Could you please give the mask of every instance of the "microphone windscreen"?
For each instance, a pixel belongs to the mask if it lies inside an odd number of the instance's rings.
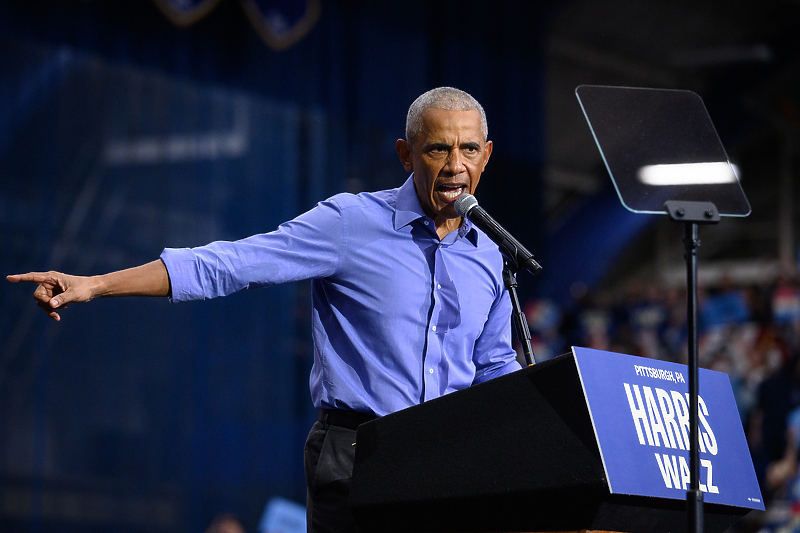
[[[477,201],[473,195],[466,193],[459,195],[454,204],[455,209],[458,214],[465,218],[471,209],[478,205]]]

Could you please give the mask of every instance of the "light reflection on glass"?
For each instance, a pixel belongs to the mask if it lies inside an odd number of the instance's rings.
[[[646,185],[657,186],[694,185],[707,185],[733,183],[737,181],[737,169],[727,162],[705,162],[701,163],[661,164],[642,166],[638,171],[638,180]]]

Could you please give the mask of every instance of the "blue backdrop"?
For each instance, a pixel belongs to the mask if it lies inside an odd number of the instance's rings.
[[[477,9],[480,4],[409,2],[399,6],[354,2],[325,2],[319,21],[306,38],[283,53],[270,50],[258,37],[236,3],[223,1],[204,19],[189,28],[174,27],[149,1],[9,1],[0,5],[0,271],[5,274],[52,268],[78,274],[101,273],[152,261],[165,246],[191,246],[268,231],[333,193],[399,186],[406,177],[394,151],[395,140],[402,136],[406,110],[415,97],[434,85],[454,85],[473,93],[485,106],[496,151],[481,184],[481,203],[489,210],[503,208],[503,224],[521,228],[520,238],[533,250],[541,249],[540,170],[544,156],[540,36],[547,5],[526,6],[525,12]],[[216,301],[173,305],[162,299],[101,300],[67,309],[60,324],[51,321],[32,304],[32,288],[0,283],[0,531],[202,531],[218,512],[235,512],[252,531],[268,498],[278,495],[302,502],[306,493],[301,463],[303,442],[314,417],[307,384],[311,364],[309,286],[301,283],[247,292]],[[523,292],[534,291],[531,277],[521,283]]]

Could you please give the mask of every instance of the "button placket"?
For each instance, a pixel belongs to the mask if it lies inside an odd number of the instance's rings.
[[[440,276],[441,257],[442,245],[438,243],[433,256],[434,265],[433,272],[433,282],[431,286],[431,295],[432,309],[428,331],[428,339],[427,348],[423,365],[425,391],[424,396],[425,401],[439,396],[440,385],[438,382],[436,368],[440,363],[442,358],[440,339],[447,332],[437,326],[442,310],[441,306],[443,301],[439,293],[443,286],[437,281]]]

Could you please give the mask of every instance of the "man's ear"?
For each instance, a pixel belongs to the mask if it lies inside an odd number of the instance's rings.
[[[487,141],[484,146],[484,159],[482,167],[484,171],[486,166],[487,165],[492,152],[493,146],[493,145],[492,141]]]
[[[398,154],[400,160],[403,165],[404,169],[408,172],[413,172],[413,167],[411,157],[411,149],[410,145],[406,140],[402,139],[398,139],[396,142],[396,150]]]

